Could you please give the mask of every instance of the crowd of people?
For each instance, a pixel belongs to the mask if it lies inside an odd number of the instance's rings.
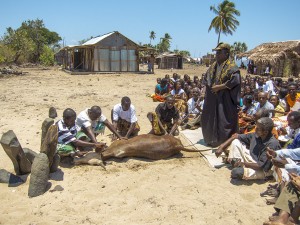
[[[195,129],[201,126],[205,143],[209,146],[216,148],[215,153],[217,157],[222,156],[225,163],[229,164],[232,169],[231,174],[232,179],[255,180],[267,180],[272,179],[276,180],[277,185],[269,185],[268,189],[260,195],[274,197],[266,200],[266,204],[275,204],[276,211],[265,224],[280,224],[297,223],[299,215],[300,171],[298,163],[300,159],[300,106],[299,79],[289,78],[285,80],[281,78],[274,78],[268,73],[261,76],[248,74],[242,78],[238,67],[229,59],[230,46],[221,42],[215,49],[216,53],[216,61],[202,77],[195,76],[191,78],[186,73],[182,78],[175,72],[171,78],[168,74],[162,79],[157,78],[157,84],[155,88],[155,93],[151,96],[154,101],[163,101],[168,102],[170,95],[175,101],[174,106],[178,111],[179,117],[177,116],[174,121],[184,129]],[[165,118],[160,118],[163,122]]]

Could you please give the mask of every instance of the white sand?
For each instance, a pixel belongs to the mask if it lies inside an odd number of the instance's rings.
[[[119,161],[111,161],[105,172],[101,167],[81,166],[70,168],[61,168],[62,173],[55,173],[52,177],[64,176],[62,181],[50,180],[52,185],[51,190],[57,185],[61,185],[65,189],[60,192],[47,192],[41,196],[30,199],[27,195],[30,175],[25,184],[15,187],[9,187],[5,184],[0,184],[0,224],[108,224],[244,224],[262,224],[273,211],[273,207],[265,205],[265,200],[259,196],[260,192],[265,190],[269,183],[241,182],[233,184],[230,181],[230,171],[226,168],[212,169],[200,158],[198,153],[183,153],[182,157],[151,162],[137,159],[130,159]],[[48,115],[48,109],[52,106],[56,107],[60,118],[64,109],[68,107],[73,108],[77,113],[93,105],[100,105],[105,116],[110,120],[110,111],[115,104],[119,103],[122,96],[129,96],[136,108],[142,135],[150,130],[150,124],[146,117],[147,111],[153,111],[158,103],[153,102],[146,95],[153,92],[157,77],[163,77],[166,73],[173,74],[168,70],[156,70],[156,75],[124,74],[112,74],[72,76],[57,69],[42,70],[37,68],[22,70],[30,72],[26,75],[0,79],[0,98],[1,102],[0,135],[11,129],[15,132],[22,146],[29,148],[38,152],[40,144],[41,124]],[[13,173],[13,165],[0,146],[0,167]],[[200,75],[207,69],[203,67],[192,67],[185,70],[176,71],[182,75],[187,72],[190,76]],[[110,144],[109,133],[107,129],[104,136],[99,138]]]

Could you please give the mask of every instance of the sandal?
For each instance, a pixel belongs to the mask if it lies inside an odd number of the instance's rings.
[[[269,199],[265,199],[266,201],[267,206],[268,205],[272,205],[276,203],[277,199],[277,197],[276,197]]]

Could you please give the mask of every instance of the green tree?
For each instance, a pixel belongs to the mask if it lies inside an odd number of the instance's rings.
[[[247,47],[246,43],[242,42],[234,42],[234,43],[231,47],[231,53],[233,57],[234,57],[239,54],[247,51],[248,47]]]
[[[156,33],[153,31],[151,31],[150,34],[149,39],[150,37],[150,46],[151,44],[151,40],[154,40],[156,37]]]
[[[32,40],[28,38],[28,34],[26,30],[22,30],[18,29],[19,30],[14,30],[10,27],[8,28],[7,29],[7,33],[3,36],[2,41],[2,43],[8,47],[13,52],[12,54],[14,55],[12,61],[16,63],[19,62],[19,57],[23,58],[23,60],[28,61],[31,54],[33,53],[34,49],[34,44]]]
[[[17,30],[24,30],[28,33],[28,37],[34,44],[34,51],[32,55],[32,61],[34,62],[38,62],[40,58],[40,56],[43,52],[44,48],[44,45],[51,46],[57,43],[62,40],[60,36],[55,32],[53,32],[47,29],[44,24],[42,20],[37,19],[35,20],[28,20],[22,23],[21,27]]]
[[[35,19],[37,20],[30,20],[23,22],[19,28],[15,30],[10,27],[7,28],[7,31],[2,38],[2,42],[10,48],[15,54],[13,62],[31,62],[35,63],[40,61],[40,57],[44,50],[44,46],[49,46],[47,47],[53,48],[57,45],[61,38],[57,33],[49,30],[44,26],[43,20]]]
[[[219,4],[217,8],[214,6],[210,6],[210,10],[217,15],[212,21],[209,27],[208,32],[213,28],[218,35],[218,40],[217,44],[219,44],[220,40],[220,34],[222,33],[226,35],[228,34],[232,35],[233,33],[236,29],[239,24],[239,22],[236,18],[235,16],[240,16],[240,12],[236,9],[235,10],[235,5],[234,3],[227,0],[224,0],[223,2]]]
[[[92,36],[89,38],[78,41],[78,44],[81,45],[95,37]]]
[[[181,50],[177,53],[180,55],[184,57],[189,57],[190,56],[190,52],[186,50]]]
[[[169,41],[173,38],[167,33],[166,32],[163,38],[160,38],[161,42],[157,45],[157,48],[160,53],[164,52],[169,51],[170,47],[170,45],[171,41]]]

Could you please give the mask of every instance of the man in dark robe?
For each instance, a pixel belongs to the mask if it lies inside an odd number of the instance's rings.
[[[238,109],[240,101],[241,80],[240,71],[235,63],[229,59],[230,53],[230,44],[219,43],[217,47],[212,50],[216,51],[216,61],[210,67],[206,73],[203,81],[206,88],[205,98],[201,120],[203,137],[206,144],[213,147],[217,147],[218,146],[238,131]]]

